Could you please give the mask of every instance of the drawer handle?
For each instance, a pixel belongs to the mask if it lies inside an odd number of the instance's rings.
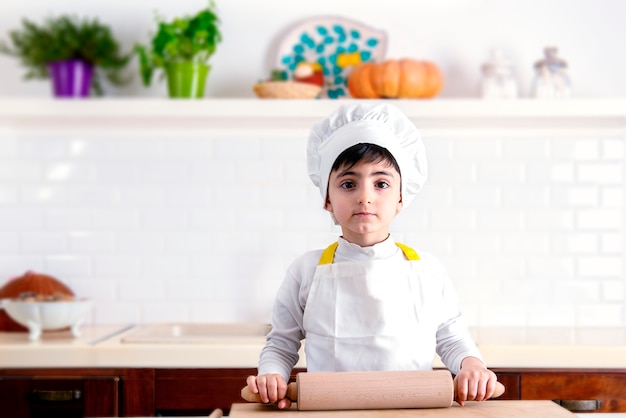
[[[553,401],[555,402],[564,408],[570,411],[595,411],[600,409],[602,405],[602,402],[598,400],[562,400],[558,399]]]
[[[46,401],[53,402],[66,401],[77,400],[81,398],[82,394],[80,390],[55,391],[33,390],[33,394],[36,399],[40,401]]]

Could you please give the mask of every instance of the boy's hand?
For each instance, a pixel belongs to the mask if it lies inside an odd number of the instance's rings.
[[[247,384],[250,391],[259,394],[263,403],[276,403],[279,409],[287,409],[291,407],[291,400],[286,398],[287,390],[287,383],[281,374],[265,374],[267,375],[254,376],[252,375],[247,377]]]
[[[460,371],[454,380],[454,393],[455,399],[462,407],[467,400],[480,401],[486,400],[493,396],[496,388],[497,377],[493,372],[487,369],[483,362],[476,358],[472,357],[467,357],[462,362]]]

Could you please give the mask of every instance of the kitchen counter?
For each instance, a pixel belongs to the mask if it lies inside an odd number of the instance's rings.
[[[147,341],[141,342],[126,342],[140,327],[126,325],[82,326],[82,336],[74,339],[68,331],[44,332],[39,341],[29,341],[25,332],[0,332],[0,368],[28,368],[47,367],[70,368],[78,367],[173,368],[254,368],[257,364],[259,353],[265,341],[263,336],[251,336],[244,338],[223,338],[212,341],[181,342],[177,343],[170,339],[166,342]],[[493,329],[472,329],[473,334],[489,367],[496,368],[572,368],[595,369],[626,369],[626,330],[614,328],[602,329],[561,329],[548,328],[530,329]],[[297,367],[305,367],[305,361],[303,353]],[[443,365],[436,358],[433,363],[436,368]]]
[[[124,343],[123,338],[135,332],[137,327],[125,325],[115,326],[81,326],[81,336],[75,340],[68,331],[44,332],[39,341],[28,341],[27,333],[9,332],[0,332],[0,368],[73,367],[125,367],[174,368],[239,368],[256,367],[259,353],[266,340],[262,337],[227,340],[222,340],[217,342],[195,343],[156,342]]]

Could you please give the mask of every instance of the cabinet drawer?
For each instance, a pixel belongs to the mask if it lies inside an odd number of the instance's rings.
[[[517,373],[505,373],[496,371],[497,376],[499,381],[504,385],[505,389],[504,393],[498,400],[520,400],[520,375]]]
[[[46,368],[22,369],[0,369],[0,418],[5,416],[13,418],[32,417],[30,409],[40,409],[46,411],[45,418],[53,417],[50,411],[64,406],[68,411],[72,410],[81,411],[79,416],[91,417],[134,416],[154,416],[154,369],[79,368],[63,369]],[[74,393],[74,400],[70,391],[80,391],[82,396],[78,400]],[[71,412],[57,414],[65,418],[69,418]],[[34,389],[40,391],[33,394]],[[69,397],[68,401],[61,401]]]
[[[222,409],[227,415],[233,403],[242,402],[241,395],[241,390],[246,384],[246,378],[250,375],[256,375],[258,369],[252,368],[225,368],[221,369],[155,369],[155,413],[166,415],[205,415],[217,408]],[[303,369],[293,369],[292,380],[296,373],[306,371]]]
[[[536,400],[545,399],[558,401],[565,407],[573,411],[588,412],[626,412],[626,374],[622,373],[602,372],[567,372],[531,373],[525,372],[521,374],[520,389],[521,399],[528,400]]]
[[[79,417],[118,416],[118,393],[119,377],[91,377],[87,378],[73,377],[17,377],[0,377],[0,409],[8,412],[10,417],[47,417],[62,417],[66,418]]]
[[[164,415],[177,415],[183,413],[187,415],[207,415],[214,409],[219,408],[228,412],[233,402],[241,402],[241,390],[245,384],[248,375],[256,374],[256,369],[156,369],[155,374],[155,411]]]

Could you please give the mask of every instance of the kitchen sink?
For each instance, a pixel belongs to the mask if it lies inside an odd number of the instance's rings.
[[[141,325],[134,328],[121,338],[121,343],[163,343],[167,344],[174,343],[228,343],[263,342],[272,327],[268,324],[252,323],[164,323],[160,324]]]

